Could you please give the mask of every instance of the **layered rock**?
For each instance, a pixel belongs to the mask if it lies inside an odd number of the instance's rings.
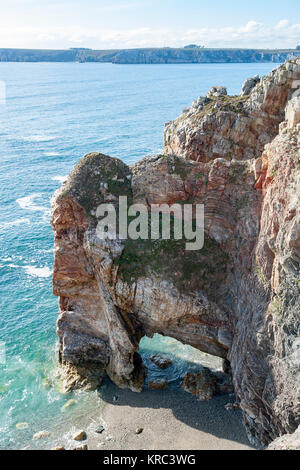
[[[166,125],[164,155],[144,159],[130,168],[120,161],[101,154],[88,154],[77,166],[53,200],[52,223],[55,234],[54,294],[60,297],[58,328],[60,360],[65,372],[67,390],[79,386],[97,386],[106,373],[117,385],[141,391],[146,371],[138,353],[140,338],[158,333],[174,338],[210,354],[218,356],[230,362],[235,390],[251,438],[265,445],[282,434],[293,433],[299,424],[299,390],[300,234],[299,187],[300,165],[300,128],[297,90],[300,86],[300,61],[293,61],[280,67],[258,83],[247,97],[229,97],[219,90],[199,100],[177,120]],[[205,244],[201,251],[185,251],[185,240],[148,240],[100,239],[97,235],[97,207],[102,203],[109,203],[118,209],[120,195],[127,196],[129,202],[142,203],[149,207],[153,204],[205,204]]]

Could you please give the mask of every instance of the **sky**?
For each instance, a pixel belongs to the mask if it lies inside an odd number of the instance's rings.
[[[97,49],[129,48],[140,47],[179,47],[189,44],[196,44],[208,47],[267,48],[294,48],[300,44],[300,0],[253,0],[249,2],[242,0],[0,0],[0,47],[31,48],[56,48],[85,47]]]

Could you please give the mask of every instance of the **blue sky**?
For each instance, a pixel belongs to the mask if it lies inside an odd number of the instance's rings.
[[[105,48],[179,46],[192,43],[200,44],[210,47],[268,47],[277,48],[294,47],[300,43],[300,0],[254,0],[247,2],[239,0],[88,0],[0,0],[0,47],[26,47],[57,48],[80,47]]]

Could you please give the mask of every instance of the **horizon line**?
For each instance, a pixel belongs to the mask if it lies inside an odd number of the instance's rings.
[[[20,50],[43,51],[71,51],[69,50],[78,51],[96,51],[94,52],[103,51],[111,51],[134,50],[143,50],[154,49],[158,50],[165,49],[171,49],[175,50],[182,49],[201,49],[202,51],[215,50],[246,50],[253,51],[251,50],[264,51],[297,51],[297,46],[294,48],[268,48],[246,47],[208,47],[200,46],[188,47],[189,45],[185,46],[178,47],[166,46],[156,46],[138,47],[120,48],[102,49],[98,49],[86,47],[82,46],[82,47],[56,48],[46,48],[12,47],[0,47],[0,50]]]

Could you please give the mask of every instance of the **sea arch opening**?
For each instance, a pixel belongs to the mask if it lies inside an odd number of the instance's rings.
[[[165,336],[158,334],[154,334],[152,338],[146,336],[140,341],[139,352],[144,364],[147,368],[147,375],[145,383],[146,388],[154,389],[167,388],[177,386],[184,382],[187,374],[196,375],[204,371],[202,369],[208,369],[214,374],[222,376],[224,368],[224,360],[216,356],[201,351],[192,346],[184,344],[173,337]]]

